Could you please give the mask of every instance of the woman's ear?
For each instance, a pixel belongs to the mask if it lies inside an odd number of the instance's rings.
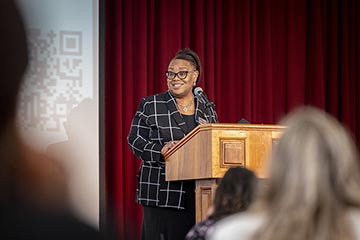
[[[199,72],[198,71],[194,71],[193,77],[194,79],[194,87],[196,85],[197,79],[199,75]]]

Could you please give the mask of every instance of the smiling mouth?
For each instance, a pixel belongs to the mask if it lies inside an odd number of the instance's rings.
[[[175,87],[179,87],[183,85],[183,83],[179,82],[175,82],[177,83],[172,83],[171,86]]]

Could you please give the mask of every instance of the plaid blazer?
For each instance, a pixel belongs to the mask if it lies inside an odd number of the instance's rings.
[[[177,107],[175,98],[168,91],[151,96],[142,99],[138,109],[133,119],[128,137],[128,143],[131,150],[142,162],[137,177],[138,182],[136,194],[137,202],[143,205],[150,206],[166,207],[180,209],[184,209],[185,197],[186,192],[183,188],[183,181],[175,181],[169,182],[165,181],[165,161],[161,153],[162,147],[168,142],[182,139],[186,134],[192,130],[188,128],[182,116]],[[195,116],[196,125],[203,121],[212,122],[217,121],[217,117],[215,111],[208,111],[199,99],[195,98],[196,105]]]

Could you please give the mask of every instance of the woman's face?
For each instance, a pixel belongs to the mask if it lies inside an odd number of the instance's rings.
[[[192,90],[194,85],[195,85],[198,73],[193,65],[188,61],[180,59],[176,59],[171,61],[168,67],[168,75],[167,82],[168,88],[175,97],[180,98],[184,98],[192,94]],[[175,72],[175,77],[173,76]]]

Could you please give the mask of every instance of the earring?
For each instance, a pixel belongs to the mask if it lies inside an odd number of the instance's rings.
[[[193,84],[194,88],[196,86],[196,82],[194,82]]]

